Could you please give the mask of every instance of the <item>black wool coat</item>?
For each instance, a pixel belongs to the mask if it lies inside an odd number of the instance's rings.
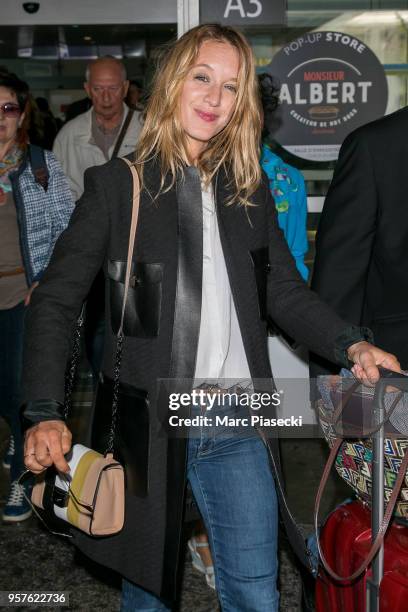
[[[119,535],[96,539],[77,533],[76,544],[90,557],[164,598],[173,599],[175,590],[185,489],[186,440],[169,439],[160,433],[160,413],[166,407],[161,401],[157,381],[176,373],[179,378],[193,379],[200,318],[201,290],[192,295],[188,293],[190,262],[180,241],[180,198],[186,196],[181,182],[154,202],[148,194],[156,194],[160,183],[159,166],[149,161],[145,169],[134,255],[136,279],[127,302],[121,380],[147,393],[148,425],[134,413],[121,414],[123,443],[128,447],[126,462],[133,447],[148,485],[148,491],[131,486],[127,490],[125,527]],[[118,326],[127,252],[132,198],[132,175],[123,161],[115,159],[102,166],[91,168],[85,174],[85,192],[77,205],[68,228],[60,237],[45,275],[35,292],[28,312],[25,345],[24,390],[25,400],[52,398],[61,402],[64,398],[64,375],[76,317],[98,270],[103,267],[106,279],[106,335],[103,371],[112,378],[116,338],[112,329]],[[252,198],[255,205],[249,208],[225,204],[230,193],[226,171],[221,170],[213,183],[222,245],[245,350],[252,378],[261,380],[262,389],[273,389],[273,383],[267,345],[266,313],[290,335],[327,358],[343,362],[347,325],[309,290],[298,273],[278,224],[266,177]],[[270,440],[276,471],[279,467],[277,440]],[[93,442],[99,448],[100,424],[96,413]],[[184,335],[186,327],[190,330],[188,339]]]
[[[377,345],[397,356],[403,368],[408,368],[408,225],[406,181],[408,158],[408,106],[399,111],[361,127],[348,136],[342,146],[330,188],[327,195],[317,234],[316,251],[312,288],[342,317],[356,325],[367,326],[372,330]],[[311,374],[316,375],[339,369],[316,356],[311,361]]]

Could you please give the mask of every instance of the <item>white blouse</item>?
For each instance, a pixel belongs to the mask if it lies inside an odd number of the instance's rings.
[[[196,387],[203,383],[217,384],[222,388],[228,388],[239,382],[241,386],[247,386],[251,382],[249,369],[232,295],[220,238],[214,197],[211,184],[207,189],[202,188],[203,220],[203,264],[201,316],[194,385]]]

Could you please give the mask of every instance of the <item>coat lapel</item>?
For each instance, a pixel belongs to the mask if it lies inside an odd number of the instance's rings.
[[[202,286],[203,234],[202,209],[202,197],[200,179],[197,170],[191,166],[184,170],[184,176],[177,184],[178,224],[178,264],[176,298],[173,331],[170,373],[170,379],[192,379],[194,375],[201,316]]]
[[[177,184],[178,226],[178,268],[170,369],[170,382],[171,392],[188,392],[192,389],[196,360],[201,317],[202,287],[203,235],[202,210],[202,196],[199,174],[195,168],[190,167],[185,169],[184,176]],[[167,467],[167,516],[162,577],[162,597],[172,599],[175,594],[178,564],[173,561],[178,560],[180,549],[180,541],[173,536],[180,528],[183,512],[185,488],[185,480],[179,476],[185,473],[186,463],[186,439],[175,438],[174,434],[168,438]],[[161,405],[166,408],[166,419],[168,415],[168,388],[165,392],[162,385],[160,401]]]

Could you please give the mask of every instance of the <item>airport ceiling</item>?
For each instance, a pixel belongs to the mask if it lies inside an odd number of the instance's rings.
[[[152,48],[156,47],[168,41],[176,36],[177,26],[168,24],[140,25],[131,24],[127,25],[87,25],[53,26],[36,25],[30,26],[0,26],[0,59],[24,58],[56,60],[82,59],[87,60],[103,55],[112,55],[125,58],[148,57]],[[294,38],[301,32],[312,29],[337,13],[331,12],[318,14],[314,13],[292,13],[288,21],[288,26],[285,30],[285,36],[290,38],[292,29]],[[257,26],[248,28],[248,32],[270,33],[270,27]],[[279,36],[278,31],[275,30],[275,36]]]
[[[65,60],[76,59],[88,60],[104,55],[113,55],[120,58],[146,58],[150,56],[152,49],[176,37],[177,24],[157,24],[75,25],[60,25],[0,26],[0,59],[30,58],[38,60]],[[325,6],[325,10],[308,11],[292,10],[288,12],[287,26],[274,28],[262,26],[243,28],[246,34],[266,34],[274,39],[274,43],[295,38],[304,32],[319,28],[335,21],[336,27],[339,31],[347,31],[352,24],[351,20],[357,18],[362,22],[367,18],[367,27],[372,28],[373,13],[369,10],[361,10],[366,3],[372,9],[373,3],[384,8],[388,4],[400,4],[408,7],[408,0],[340,0],[344,10],[339,10],[339,0],[317,0],[316,5]],[[408,24],[408,12],[389,11],[402,23]],[[311,0],[289,0],[289,5],[298,9],[304,4],[310,5]],[[376,13],[381,20],[374,26],[379,27],[384,13]]]
[[[0,26],[0,58],[5,59],[23,58],[44,59],[90,59],[102,55],[111,55],[131,58],[148,56],[151,49],[171,39],[176,36],[176,25],[111,25],[33,26]]]

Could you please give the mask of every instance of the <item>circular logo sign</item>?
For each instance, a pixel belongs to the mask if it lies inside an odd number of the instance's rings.
[[[361,41],[347,34],[336,32],[312,32],[293,41],[279,51],[265,70],[279,80],[281,84],[279,115],[280,126],[273,136],[285,148],[295,155],[308,160],[325,161],[337,159],[340,146],[347,134],[359,126],[384,115],[387,103],[388,93],[387,83],[383,67],[373,52]]]

